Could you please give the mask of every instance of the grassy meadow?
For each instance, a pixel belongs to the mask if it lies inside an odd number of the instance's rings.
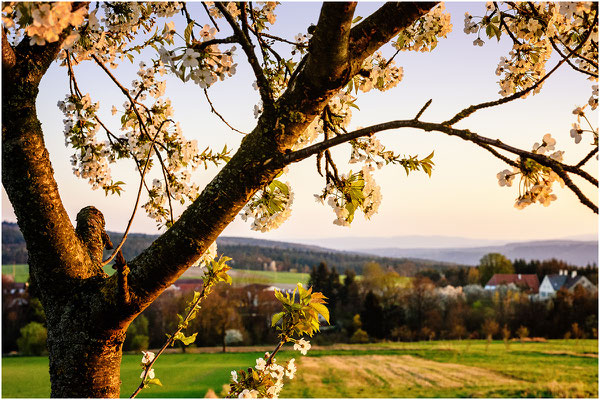
[[[295,284],[298,282],[305,284],[309,281],[309,274],[305,273],[289,272],[259,271],[254,270],[232,269],[231,274],[236,285],[243,285],[256,283],[271,284],[275,283],[286,284]],[[26,282],[29,276],[29,268],[27,264],[16,264],[14,265],[2,265],[2,274],[16,277],[14,282]],[[190,279],[200,279],[202,276],[202,270],[191,268],[183,276],[183,278]],[[111,265],[107,265],[103,269],[110,275],[115,272]]]
[[[14,281],[20,283],[26,282],[29,276],[29,269],[28,264],[7,264],[2,266],[2,274],[7,275],[14,276]]]
[[[507,349],[503,342],[495,341],[486,349],[486,342],[465,340],[409,343],[388,343],[361,345],[316,346],[306,356],[287,350],[278,357],[281,361],[295,356],[298,366],[296,378],[284,387],[281,397],[309,397],[313,398],[342,397],[580,397],[598,398],[598,340],[552,340],[545,343],[527,343],[511,342]],[[143,390],[139,397],[203,397],[210,388],[219,395],[229,380],[231,370],[251,366],[262,353],[257,351],[243,352],[244,348],[236,348],[238,352],[208,354],[204,353],[166,354],[157,362],[155,369],[164,386]],[[48,361],[46,357],[4,357],[2,369],[2,397],[49,397]],[[139,382],[141,354],[124,355],[121,372],[122,397],[128,397]]]

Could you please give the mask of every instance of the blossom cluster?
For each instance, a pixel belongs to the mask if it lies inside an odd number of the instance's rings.
[[[144,379],[145,382],[145,383],[150,380],[155,380],[155,372],[153,368],[148,369],[151,363],[155,360],[155,353],[148,351],[142,351],[143,355],[141,362],[142,371],[139,379]],[[146,370],[148,370],[147,373],[146,375]],[[144,378],[144,374],[146,377]]]
[[[279,227],[291,214],[291,206],[293,202],[294,196],[293,192],[289,183],[280,181],[276,179],[263,189],[258,191],[246,204],[241,215],[242,219],[246,221],[251,217],[253,220],[251,228],[258,231],[265,232]]]
[[[368,76],[358,75],[354,78],[359,80],[358,87],[362,92],[367,92],[374,88],[381,91],[385,91],[397,86],[402,79],[403,75],[403,67],[395,67],[395,62],[392,60],[386,60],[380,51],[378,51],[363,62],[363,70],[368,72]]]
[[[527,159],[517,158],[516,163],[518,165],[513,167],[513,171],[506,169],[498,173],[497,176],[499,185],[508,187],[512,186],[513,180],[517,175],[521,175],[519,187],[519,194],[514,206],[518,209],[522,209],[537,202],[547,207],[558,198],[552,191],[553,182],[557,182],[564,187],[564,182],[551,168],[543,166],[537,162],[531,159]],[[564,151],[555,151],[556,140],[549,134],[545,134],[541,143],[534,143],[532,153],[537,154],[543,154],[553,152],[547,156],[557,162],[562,162]]]
[[[30,40],[30,45],[42,45],[49,43],[57,42],[62,32],[69,27],[76,28],[83,24],[87,11],[85,7],[81,7],[74,11],[72,9],[72,3],[68,2],[54,2],[50,3],[34,2],[22,2],[17,4],[7,3],[3,6],[2,13],[2,19],[4,26],[9,29],[17,29],[17,25],[24,30]],[[79,36],[76,30],[73,30],[67,39],[63,46],[67,46],[73,43]]]
[[[418,51],[425,52],[432,51],[437,45],[439,38],[444,38],[452,31],[451,17],[449,13],[445,12],[445,8],[444,3],[440,3],[439,5],[433,8],[426,14],[417,20],[398,35],[397,39],[393,44],[398,50],[405,51]]]
[[[592,134],[593,138],[592,145],[598,146],[598,128],[594,128],[590,120],[587,118],[585,110],[586,107],[591,104],[591,109],[594,110],[597,108],[598,97],[598,86],[594,84],[595,88],[595,91],[593,95],[593,101],[591,101],[587,104],[583,106],[575,108],[572,113],[577,116],[577,122],[572,123],[572,128],[570,131],[570,135],[574,140],[576,144],[580,143],[583,137],[583,133],[588,132]],[[587,127],[582,126],[583,123],[587,124]]]
[[[326,202],[334,210],[336,217],[333,223],[340,226],[349,226],[354,218],[355,211],[360,208],[367,219],[377,213],[382,198],[380,188],[374,180],[370,172],[373,167],[363,166],[360,172],[343,174],[339,178],[339,182],[330,181],[326,186],[320,195],[315,195],[315,199],[322,204]]]
[[[73,167],[73,173],[77,176],[88,180],[93,189],[102,188],[106,190],[111,186],[111,174],[109,163],[114,161],[110,156],[110,144],[106,141],[99,141],[96,136],[100,126],[94,119],[98,110],[99,103],[92,103],[90,96],[87,94],[82,97],[71,95],[66,96],[64,101],[60,101],[56,104],[66,117],[63,121],[64,125],[65,144],[73,147],[77,151],[71,158],[71,163]]]
[[[295,376],[297,369],[294,358],[290,359],[285,366],[278,364],[275,358],[271,358],[268,352],[264,357],[257,359],[255,367],[246,371],[235,371],[231,371],[231,380],[230,391],[228,397],[247,398],[278,398],[281,391],[284,385],[284,376],[292,380]]]
[[[214,39],[217,32],[216,28],[210,26],[206,23],[197,34],[200,40],[192,40],[192,36],[194,25],[189,25],[185,33],[186,46],[172,50],[168,50],[163,46],[158,51],[162,63],[169,66],[170,70],[178,77],[185,82],[191,80],[197,84],[202,88],[207,88],[218,81],[234,75],[236,71],[237,64],[233,62],[233,54],[236,49],[235,45],[223,52],[216,44],[209,45],[203,44]]]
[[[466,12],[464,23],[464,31],[468,34],[475,32],[478,36],[473,45],[483,46],[484,42],[480,36],[482,30],[491,38],[495,37],[499,40],[503,33],[508,34],[513,42],[513,46],[507,58],[502,56],[495,73],[500,77],[499,84],[501,88],[499,93],[503,96],[508,96],[538,84],[532,93],[538,93],[542,88],[541,78],[546,75],[545,66],[555,48],[562,49],[562,55],[568,56],[575,47],[581,49],[571,56],[572,62],[581,71],[589,72],[591,80],[597,80],[597,64],[589,61],[598,59],[598,29],[593,30],[590,39],[581,43],[588,30],[593,28],[594,13],[591,2],[531,3],[505,3],[505,9],[498,3],[488,2],[486,6],[487,11],[485,16],[477,19]]]

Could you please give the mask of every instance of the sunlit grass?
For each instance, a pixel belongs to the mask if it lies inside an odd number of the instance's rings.
[[[311,350],[308,356],[300,356],[297,352],[287,351],[281,354],[280,361],[294,356],[298,364],[298,376],[284,387],[281,397],[509,397],[598,397],[598,340],[551,340],[546,343],[526,343],[512,342],[507,349],[502,341],[494,341],[486,351],[486,342],[465,340],[407,343],[381,343],[362,345],[350,345],[342,344]],[[246,353],[186,354],[164,354],[154,367],[164,386],[144,390],[139,397],[203,397],[210,388],[220,395],[224,385],[229,382],[231,370],[252,366],[263,353],[254,350]],[[4,357],[2,372],[2,396],[35,398],[50,396],[47,357]],[[122,386],[121,397],[128,397],[139,382],[141,354],[124,355],[121,371]]]

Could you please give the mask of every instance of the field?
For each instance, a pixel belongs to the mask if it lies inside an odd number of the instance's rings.
[[[308,283],[309,274],[305,273],[284,272],[260,271],[236,269],[232,269],[231,274],[235,284],[243,285],[255,283],[271,284],[275,283],[291,285],[295,285],[298,281],[304,284]],[[15,274],[15,282],[26,282],[29,275],[28,264],[16,264],[14,265],[2,265],[2,274],[9,275]],[[189,269],[183,276],[183,278],[190,279],[201,279],[202,271],[199,269]],[[110,275],[115,272],[110,265],[103,269]]]
[[[468,341],[464,340],[410,343],[388,343],[364,345],[338,345],[313,348],[306,357],[296,352],[284,351],[278,359],[296,358],[299,367],[296,378],[284,387],[281,397],[539,397],[598,397],[598,340],[565,341],[555,340],[544,343],[526,343],[512,342],[507,350],[503,342],[493,342],[486,351],[485,341]],[[251,366],[262,353],[254,351],[222,354],[190,353],[184,354],[167,354],[160,359],[155,369],[164,386],[143,390],[139,397],[204,397],[208,389],[213,389],[218,395],[229,379],[230,370]],[[47,357],[4,357],[2,369],[2,397],[45,397],[50,396]],[[128,397],[138,383],[140,355],[124,355],[121,372],[123,397]]]
[[[13,264],[9,265],[2,265],[2,275],[9,275],[13,276],[14,273],[15,282],[20,282],[18,283],[26,282],[28,278],[29,274],[29,269],[27,264]]]

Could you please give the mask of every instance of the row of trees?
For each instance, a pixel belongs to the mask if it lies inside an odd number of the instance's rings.
[[[409,281],[403,280],[392,271],[387,271],[376,264],[367,265],[362,280],[357,282],[351,272],[342,283],[337,273],[323,264],[312,270],[310,283],[330,298],[332,320],[338,331],[322,336],[316,340],[333,341],[361,340],[365,338],[364,332],[372,339],[406,340],[486,338],[491,330],[493,336],[504,334],[502,330],[508,330],[514,337],[523,326],[532,336],[551,338],[562,338],[572,330],[573,324],[578,324],[581,334],[590,337],[597,337],[597,294],[578,288],[571,292],[560,289],[555,298],[545,301],[538,301],[519,291],[505,287],[497,291],[487,291],[477,284],[466,285],[462,288],[438,287],[427,277],[417,277]],[[501,329],[496,330],[490,329],[496,323]]]
[[[571,292],[561,289],[554,298],[544,302],[532,300],[528,295],[505,287],[495,292],[485,291],[479,284],[471,284],[458,289],[441,286],[423,275],[410,279],[401,277],[392,269],[387,270],[375,263],[366,264],[362,275],[359,280],[352,269],[342,279],[335,269],[321,263],[312,269],[308,285],[325,294],[331,314],[331,326],[323,326],[323,334],[314,338],[320,343],[347,342],[365,342],[384,339],[406,341],[440,339],[493,338],[534,336],[547,338],[580,337],[597,337],[597,295],[578,288]],[[265,291],[265,285],[249,285],[242,288],[219,284],[212,296],[206,299],[197,317],[189,324],[188,333],[198,332],[194,345],[199,346],[221,346],[225,352],[227,345],[238,343],[246,345],[274,343],[276,336],[269,323],[272,315],[281,309],[272,291]],[[123,349],[129,351],[160,347],[164,342],[165,334],[175,331],[178,322],[175,314],[182,313],[192,296],[191,290],[173,290],[165,292],[129,326]],[[5,296],[3,304],[3,348],[5,352],[16,350],[28,354],[43,351],[45,346],[39,344],[46,319],[38,300],[27,293]]]
[[[429,268],[419,271],[414,275],[418,277],[425,277],[429,279],[438,286],[443,287],[448,285],[455,286],[465,286],[471,284],[477,284],[484,285],[491,279],[494,274],[533,274],[537,275],[540,284],[546,275],[559,274],[559,271],[567,271],[568,275],[575,271],[579,275],[583,275],[596,285],[598,284],[598,269],[596,265],[589,265],[582,267],[569,264],[564,261],[555,259],[543,260],[530,260],[518,259],[511,261],[503,255],[498,253],[490,253],[482,257],[478,266],[474,268],[468,267],[459,267],[451,268],[441,271]]]

